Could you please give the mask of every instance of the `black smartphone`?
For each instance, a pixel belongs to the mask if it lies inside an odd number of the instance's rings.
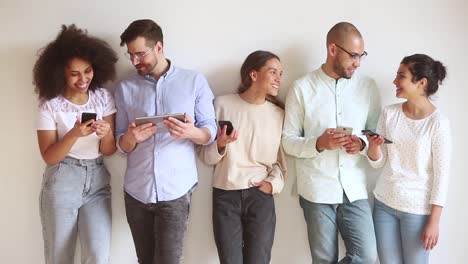
[[[89,120],[94,119],[96,122],[97,114],[95,113],[83,112],[81,118],[81,123],[83,123]],[[92,124],[87,125],[89,126]]]
[[[374,135],[381,136],[381,135],[371,130],[361,130],[362,134],[372,136]],[[394,143],[390,140],[382,136],[384,139],[384,144],[391,144]]]
[[[222,130],[224,126],[227,126],[226,134],[229,135],[231,134],[234,128],[233,127],[232,123],[229,121],[222,120],[218,121],[219,126]]]

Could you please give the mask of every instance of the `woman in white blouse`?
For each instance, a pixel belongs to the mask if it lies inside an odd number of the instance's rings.
[[[34,67],[33,76],[39,99],[37,130],[39,148],[43,159],[47,164],[43,177],[40,199],[40,211],[44,241],[45,263],[73,263],[76,242],[79,235],[81,246],[81,263],[109,263],[111,228],[111,203],[110,176],[103,163],[102,155],[110,155],[116,151],[113,133],[115,110],[113,98],[108,91],[99,87],[115,77],[115,65],[117,57],[114,51],[103,41],[88,35],[85,31],[73,25],[64,26],[56,38],[43,49]],[[90,113],[95,116],[86,121],[81,119],[83,113]]]
[[[220,127],[216,141],[209,145],[202,148],[200,152],[202,160],[211,165],[215,165],[213,184],[213,225],[215,240],[221,264],[268,264],[270,261],[276,221],[274,201],[272,194],[278,193],[283,189],[286,170],[284,156],[281,146],[281,137],[284,114],[276,99],[281,82],[282,68],[279,58],[275,54],[265,51],[255,51],[248,56],[241,67],[241,84],[237,93],[217,97],[215,101],[215,107],[218,120],[231,121],[235,129],[229,132],[227,126]]]
[[[451,149],[450,127],[448,119],[436,108],[430,100],[430,96],[437,92],[439,85],[444,79],[446,75],[446,69],[441,63],[424,54],[416,54],[404,58],[399,66],[394,83],[396,87],[396,97],[406,99],[406,102],[385,107],[378,122],[377,131],[381,136],[368,136],[369,144],[368,155],[371,165],[376,168],[383,167],[382,174],[377,183],[375,190],[374,220],[379,258],[382,264],[395,263],[428,263],[430,250],[437,244],[439,235],[439,221],[446,198],[448,184]],[[384,141],[383,137],[390,139],[394,143],[383,145]]]

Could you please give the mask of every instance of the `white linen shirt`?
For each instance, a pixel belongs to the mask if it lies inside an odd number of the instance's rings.
[[[402,110],[402,103],[385,107],[378,123],[377,132],[383,136],[393,141],[395,143],[383,145],[381,158],[376,161],[369,160],[372,166],[377,168],[385,166],[377,183],[374,194],[377,199],[392,208],[403,212],[422,215],[430,215],[432,205],[444,206],[447,194],[450,169],[451,151],[451,140],[450,125],[448,119],[437,109],[428,117],[418,120],[413,120],[407,117]]]
[[[317,138],[328,128],[335,128],[339,126],[352,127],[354,133],[367,142],[365,136],[361,135],[361,129],[375,129],[380,111],[380,96],[375,82],[370,78],[354,74],[351,79],[342,79],[335,80],[327,75],[320,68],[296,81],[287,96],[286,101],[285,122],[283,132],[283,146],[286,153],[296,158],[297,192],[305,199],[311,202],[329,204],[338,204],[343,202],[343,191],[347,196],[350,202],[367,198],[366,180],[365,169],[368,165],[365,156],[366,148],[358,154],[347,154],[345,148],[333,150],[325,150],[319,153],[316,148]]]

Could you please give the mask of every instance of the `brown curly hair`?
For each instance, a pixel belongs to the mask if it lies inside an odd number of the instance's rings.
[[[89,90],[93,91],[108,81],[114,80],[116,73],[115,65],[118,59],[117,55],[113,49],[104,41],[88,35],[86,30],[79,29],[73,24],[67,26],[63,24],[61,30],[56,39],[40,50],[39,57],[36,62],[33,69],[33,83],[35,86],[35,90],[40,100],[49,100],[64,94],[66,88],[65,67],[72,58],[79,58],[91,63],[94,72],[94,76],[89,86]]]

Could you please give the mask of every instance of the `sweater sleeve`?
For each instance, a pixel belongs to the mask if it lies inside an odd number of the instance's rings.
[[[217,142],[215,139],[215,141],[208,145],[204,146],[197,146],[197,151],[200,158],[200,159],[208,165],[214,165],[218,163],[225,155],[229,145],[227,146],[221,154],[218,151]]]
[[[272,165],[272,168],[268,176],[268,177],[264,180],[270,182],[272,185],[272,194],[276,194],[281,192],[284,186],[286,177],[287,177],[287,170],[285,156],[282,146],[279,147],[277,158],[277,162]]]

